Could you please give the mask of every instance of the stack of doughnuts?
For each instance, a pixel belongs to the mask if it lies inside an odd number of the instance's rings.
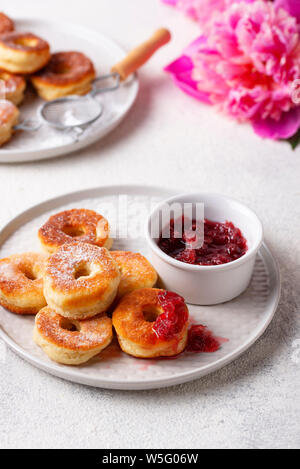
[[[88,360],[109,345],[113,337],[111,320],[105,313],[114,300],[116,296],[121,276],[117,265],[106,248],[78,241],[63,245],[47,260],[44,278],[44,293],[48,306],[44,308],[37,314],[35,322],[34,337],[35,342],[40,345],[50,358],[61,363],[70,364],[80,364]]]
[[[13,103],[16,116],[17,114],[17,107],[23,102],[27,81],[30,81],[39,96],[48,101],[70,95],[84,95],[91,91],[92,83],[96,76],[95,68],[91,60],[81,52],[73,51],[51,53],[48,42],[36,35],[30,32],[16,31],[14,22],[3,13],[0,14],[0,109],[7,106],[7,101]],[[9,141],[13,133],[13,129],[17,122],[13,120],[8,120],[4,123],[0,122],[0,146]],[[2,132],[3,125],[10,129]]]
[[[44,253],[32,253],[16,254],[0,260],[0,304],[11,312],[22,315],[35,314],[34,340],[53,361],[69,365],[79,365],[97,355],[112,342],[114,327],[121,349],[127,354],[144,358],[176,355],[184,350],[187,342],[188,310],[182,298],[175,294],[154,287],[157,281],[157,273],[145,257],[138,253],[108,250],[112,247],[109,224],[105,217],[91,210],[83,209],[73,209],[61,212],[51,216],[38,231],[38,238]]]

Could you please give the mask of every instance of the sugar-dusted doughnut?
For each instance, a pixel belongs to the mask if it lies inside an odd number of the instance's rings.
[[[10,101],[17,106],[23,101],[24,97],[24,92],[26,88],[26,83],[25,79],[21,76],[12,74],[0,69],[0,76],[1,86],[0,91],[5,94],[5,99]],[[3,87],[4,84],[4,89]]]
[[[23,254],[16,254],[0,260],[0,304],[7,309],[18,314],[35,314],[47,304],[43,294],[43,278],[46,256],[38,253],[25,253]]]
[[[101,248],[90,244],[79,242],[72,242],[74,243],[64,244],[56,253],[49,257],[46,266],[44,280],[44,294],[48,305],[64,317],[75,319],[83,319],[94,316],[106,310],[112,303],[116,296],[121,276],[117,264],[112,258],[106,248]]]
[[[121,275],[121,279],[118,291],[118,297],[121,297],[129,293],[134,290],[142,288],[151,288],[157,283],[157,274],[155,270],[148,260],[142,254],[125,251],[111,251],[110,253],[113,259],[117,262]]]
[[[50,217],[48,221],[41,227],[38,233],[38,236],[42,246],[46,251],[52,253],[65,243],[73,240],[77,240],[82,242],[94,244],[101,247],[105,247],[109,250],[112,245],[112,241],[109,236],[109,225],[106,219],[101,215],[91,210],[83,209],[73,209],[58,213]]]
[[[17,107],[11,102],[6,100],[0,100],[0,146],[4,144],[10,140],[14,131],[14,126],[18,123],[19,117],[19,111]]]
[[[136,290],[123,297],[113,313],[113,325],[116,331],[119,343],[123,351],[130,355],[145,358],[165,356],[174,356],[182,352],[186,347],[188,335],[188,320],[189,314],[183,298],[175,293],[157,289],[146,288],[144,289]]]
[[[6,15],[2,12],[0,12],[0,35],[6,33],[10,32],[14,30],[14,24],[13,20]]]
[[[51,359],[59,363],[70,365],[79,365],[87,361],[99,353],[110,344],[113,336],[111,319],[104,314],[97,316],[93,318],[80,321],[66,319],[58,314],[49,307],[44,307],[37,315],[35,319],[34,340],[44,351]]]
[[[91,60],[81,52],[72,51],[68,52],[59,52],[52,55],[50,61],[46,67],[30,78],[40,97],[48,101],[69,95],[85,95],[91,91],[92,83],[96,76],[95,68]]]
[[[14,32],[9,32],[0,36],[0,68],[11,73],[22,74],[31,74],[43,68],[50,61],[50,48],[48,43],[39,37],[31,33]]]

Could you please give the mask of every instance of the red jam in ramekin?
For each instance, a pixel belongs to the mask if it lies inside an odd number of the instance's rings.
[[[195,265],[204,265],[209,266],[225,264],[240,258],[247,252],[247,241],[243,236],[239,228],[235,227],[233,223],[227,221],[224,223],[204,219],[204,241],[201,247],[194,247],[197,236],[197,224],[195,219],[188,223],[183,216],[180,234],[178,231],[178,220],[171,219],[170,224],[170,236],[167,238],[161,235],[157,244],[163,252],[175,259],[182,262]]]

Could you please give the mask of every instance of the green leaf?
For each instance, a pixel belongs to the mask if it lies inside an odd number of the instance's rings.
[[[285,140],[291,145],[291,146],[294,151],[296,148],[300,143],[300,128],[295,135]]]

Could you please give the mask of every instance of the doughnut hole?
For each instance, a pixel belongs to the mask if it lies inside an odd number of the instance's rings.
[[[40,278],[41,277],[41,273],[37,267],[33,262],[33,264],[26,262],[27,263],[22,263],[19,267],[20,270],[26,278],[32,281],[34,281]]]
[[[157,318],[161,313],[161,311],[159,308],[152,305],[147,306],[143,307],[143,314],[145,321],[150,322],[155,322]]]
[[[92,270],[90,265],[86,263],[82,263],[75,267],[74,277],[76,281],[77,280],[80,279],[84,277],[88,277],[92,274]]]
[[[60,63],[55,64],[54,71],[55,74],[61,75],[70,73],[73,70],[67,65],[62,62]]]
[[[33,48],[35,48],[36,47],[38,43],[38,39],[37,38],[33,38],[21,37],[19,38],[18,38],[13,42],[17,45]]]
[[[73,238],[77,238],[83,236],[85,233],[85,229],[81,226],[66,226],[62,228],[63,233]]]
[[[64,318],[62,317],[59,324],[61,329],[71,332],[80,332],[80,325],[78,321],[72,321],[66,318]]]
[[[32,269],[23,269],[22,272],[25,276],[28,279],[32,281],[36,280],[37,278],[36,274],[34,273]]]

